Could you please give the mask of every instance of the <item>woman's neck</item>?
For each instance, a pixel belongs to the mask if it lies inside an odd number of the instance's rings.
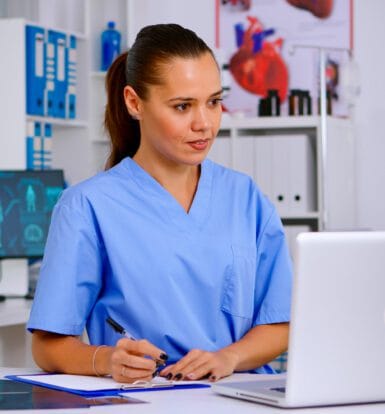
[[[191,205],[192,205],[199,181],[200,173],[200,165],[183,165],[174,163],[170,161],[160,162],[153,162],[141,156],[138,152],[132,159],[148,173],[163,187],[179,202],[186,212],[189,212]]]

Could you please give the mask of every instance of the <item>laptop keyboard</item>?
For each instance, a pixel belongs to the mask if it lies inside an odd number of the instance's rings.
[[[270,388],[270,390],[275,391],[281,392],[284,393],[286,392],[286,388],[284,387],[278,387],[276,388]]]

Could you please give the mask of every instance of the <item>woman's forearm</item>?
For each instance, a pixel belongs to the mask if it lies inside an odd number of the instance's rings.
[[[243,371],[253,369],[269,362],[287,350],[288,342],[289,323],[277,323],[279,324],[260,325],[253,328],[240,340],[230,345],[222,350],[224,352],[230,352],[236,356],[237,362],[235,371]]]
[[[77,337],[60,335],[42,331],[34,331],[32,339],[32,351],[34,359],[38,366],[44,370],[50,372],[60,372],[72,374],[93,375],[97,374],[104,375],[109,373],[109,365],[108,367],[109,356],[112,351],[112,347],[103,347],[98,350],[94,360],[94,354],[97,347],[86,344]]]

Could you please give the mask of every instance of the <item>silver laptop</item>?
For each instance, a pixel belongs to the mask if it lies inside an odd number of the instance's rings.
[[[385,401],[385,232],[321,232],[321,233],[301,233],[297,239],[295,258],[295,270],[289,341],[288,364],[286,378],[282,380],[261,381],[257,379],[244,382],[219,382],[213,386],[213,390],[219,394],[281,407],[300,407],[374,402]]]

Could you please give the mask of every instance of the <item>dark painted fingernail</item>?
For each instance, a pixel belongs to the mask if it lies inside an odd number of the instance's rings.
[[[153,378],[157,376],[159,375],[157,374],[159,374],[157,370],[155,370],[152,375]]]
[[[215,381],[216,380],[216,376],[210,376],[210,379],[211,381]]]
[[[166,378],[167,380],[171,380],[172,376],[173,376],[172,373],[168,373],[170,374],[167,374]]]
[[[164,360],[165,361],[169,360],[168,359],[168,355],[164,353],[163,353],[161,354],[160,355],[160,359]]]
[[[177,373],[174,378],[175,380],[179,380],[182,379],[183,375],[181,373]]]

